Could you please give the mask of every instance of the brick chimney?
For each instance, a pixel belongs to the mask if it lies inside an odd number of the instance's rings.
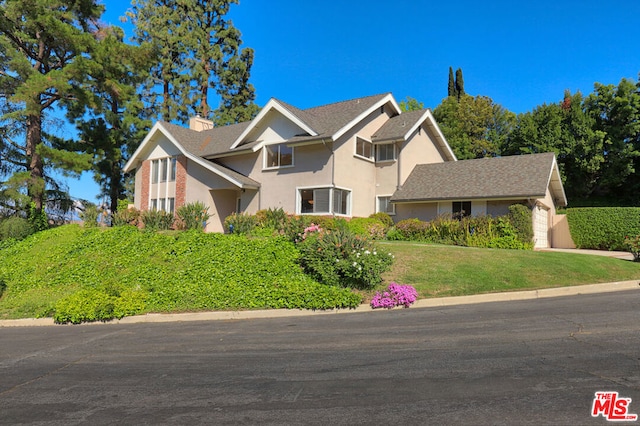
[[[211,121],[203,118],[199,115],[194,116],[189,119],[189,128],[192,130],[199,131],[208,130],[214,128],[214,123]]]

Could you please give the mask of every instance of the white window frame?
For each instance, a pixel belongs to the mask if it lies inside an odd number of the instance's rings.
[[[376,212],[381,212],[386,213],[390,215],[395,215],[396,213],[395,208],[395,204],[391,203],[390,202],[391,195],[380,195],[376,197]],[[392,211],[388,211],[388,207],[387,208],[387,210],[381,210],[380,207],[380,203],[381,199],[388,199],[386,204],[391,207]]]
[[[265,145],[263,149],[263,170],[271,170],[285,168],[290,168],[295,166],[295,148],[284,143],[277,144],[273,144]],[[281,155],[282,157],[281,149],[283,145],[291,150],[291,164],[281,165]],[[269,151],[267,150],[277,148],[277,166],[268,166]]]
[[[374,148],[375,148],[375,159],[376,163],[391,162],[396,161],[397,159],[397,148],[395,143],[382,143],[380,144],[376,144]],[[379,156],[379,148],[383,146],[385,147],[390,146],[391,146],[393,151],[392,158],[390,159],[380,159]]]
[[[369,161],[374,162],[374,147],[373,143],[369,140],[360,136],[356,136],[355,141],[355,147],[354,156]],[[364,143],[362,147],[369,146],[369,155],[367,158],[366,153],[364,148],[362,149],[362,153],[357,152],[359,151],[358,146],[360,140]]]
[[[351,215],[353,191],[349,188],[326,186],[314,186],[310,187],[296,187],[296,214],[303,215],[332,215],[349,217]],[[316,191],[319,190],[329,190],[328,201],[329,206],[328,211],[319,211],[303,212],[302,206],[303,198],[302,191]],[[347,193],[346,208],[346,213],[337,213],[334,205],[336,195],[336,191],[344,191]]]

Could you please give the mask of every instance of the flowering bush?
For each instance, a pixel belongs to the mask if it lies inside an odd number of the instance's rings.
[[[625,235],[624,244],[626,250],[633,254],[635,262],[640,262],[640,235],[630,237]]]
[[[380,308],[385,308],[390,309],[399,306],[403,306],[407,308],[417,300],[418,293],[413,286],[399,284],[392,282],[385,291],[376,293],[370,304],[373,309]]]
[[[372,288],[382,282],[381,274],[389,269],[394,257],[389,253],[379,252],[371,241],[363,237],[356,235],[345,229],[332,231],[323,231],[318,227],[313,225],[306,229],[297,242],[301,253],[300,262],[305,271],[322,283],[361,289],[367,289]]]

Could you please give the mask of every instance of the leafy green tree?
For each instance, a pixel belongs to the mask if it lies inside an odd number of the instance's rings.
[[[602,193],[620,197],[633,198],[638,203],[640,199],[636,192],[640,187],[640,180],[637,175],[640,158],[640,81],[636,83],[623,78],[617,86],[595,83],[593,93],[589,95],[585,101],[587,113],[595,120],[594,129],[605,134],[603,154],[604,158],[602,174],[599,185]]]
[[[499,154],[502,146],[515,122],[515,115],[494,102],[491,98],[484,96],[473,96],[465,95],[459,98],[453,97],[447,97],[434,109],[434,116],[451,147],[458,159],[469,159],[495,156]]]
[[[399,105],[400,109],[404,112],[421,110],[424,109],[424,103],[420,102],[415,99],[411,97],[407,97],[406,100],[400,101]]]
[[[95,42],[95,23],[104,8],[92,0],[77,0],[72,2],[56,0],[26,1],[18,0],[0,1],[0,89],[5,105],[1,128],[9,129],[13,137],[8,143],[6,138],[0,147],[3,151],[3,158],[9,158],[16,174],[12,175],[14,187],[20,186],[19,180],[34,204],[35,215],[40,216],[46,201],[56,202],[60,206],[70,201],[61,188],[48,178],[47,169],[58,168],[69,174],[77,174],[90,167],[90,157],[72,152],[67,149],[68,140],[54,137],[44,127],[46,119],[58,108],[64,108],[71,103],[86,102],[87,95],[82,86]]]
[[[158,56],[156,63],[151,69],[151,77],[146,85],[152,109],[157,110],[160,118],[167,121],[179,120],[185,122],[189,116],[197,114],[207,118],[212,114],[209,98],[210,90],[215,90],[222,100],[216,117],[217,121],[226,123],[251,117],[257,113],[257,107],[252,103],[255,97],[253,86],[247,83],[253,59],[253,50],[240,48],[241,34],[226,17],[231,4],[237,4],[239,0],[132,0],[132,11],[128,14],[135,26],[136,41],[152,44]]]

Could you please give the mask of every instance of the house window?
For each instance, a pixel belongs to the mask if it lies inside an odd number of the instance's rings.
[[[151,199],[150,202],[150,210],[157,210],[158,206],[158,200],[156,199]]]
[[[367,159],[372,159],[373,144],[371,142],[359,137],[356,137],[356,155],[363,157]]]
[[[176,180],[176,172],[177,158],[175,157],[171,157],[169,161],[170,161],[170,168],[169,181],[173,182],[174,181]]]
[[[395,154],[395,143],[389,143],[387,144],[380,144],[375,146],[375,152],[376,162],[394,161],[396,159]]]
[[[265,168],[275,168],[289,166],[293,166],[293,147],[290,147],[285,144],[279,144],[275,145],[269,145],[265,146]]]
[[[165,211],[169,213],[174,213],[175,205],[175,199],[173,198],[167,198],[166,203],[166,207]]]
[[[151,182],[153,184],[154,184],[158,183],[159,173],[159,160],[152,160]]]
[[[162,159],[152,160],[151,183],[155,184],[159,182],[175,181],[176,173],[176,157],[171,157]]]
[[[313,189],[303,189],[299,190],[300,200],[300,213],[327,214],[336,214],[349,215],[350,191],[336,188],[315,188]]]
[[[396,214],[395,213],[395,206],[394,204],[390,202],[391,196],[379,196],[378,199],[377,208],[377,212],[383,212],[392,215]]]
[[[150,200],[150,210],[158,210],[164,211],[168,213],[174,213],[175,207],[175,198],[171,197],[172,198],[159,198]]]
[[[465,201],[461,202],[452,202],[452,211],[453,217],[459,218],[463,218],[471,215],[471,201]]]

